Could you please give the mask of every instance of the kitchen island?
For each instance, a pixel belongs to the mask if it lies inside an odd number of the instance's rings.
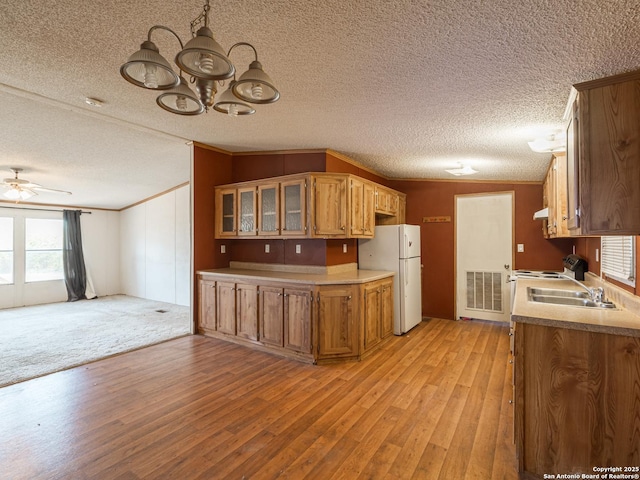
[[[355,266],[337,269],[324,273],[314,273],[314,268],[280,269],[254,265],[247,268],[234,267],[197,272],[199,289],[199,333],[250,346],[311,363],[324,363],[348,360],[359,360],[377,349],[393,331],[393,272],[365,270],[358,270]]]
[[[640,317],[625,308],[610,309],[536,303],[528,299],[527,287],[572,290],[580,290],[579,286],[568,280],[518,279],[512,315],[514,326],[514,365],[515,439],[519,470],[524,477],[541,478],[545,475],[572,474],[596,474],[595,468],[607,467],[636,468],[640,467]],[[626,473],[640,474],[637,469]]]

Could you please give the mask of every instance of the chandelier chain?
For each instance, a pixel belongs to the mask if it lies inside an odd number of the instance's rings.
[[[210,9],[209,0],[206,0],[202,13],[191,22],[190,26],[192,37],[196,37],[197,26],[204,22],[204,26],[208,28],[209,19],[208,15]]]

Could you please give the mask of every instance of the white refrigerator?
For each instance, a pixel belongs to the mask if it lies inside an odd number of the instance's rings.
[[[420,234],[420,227],[416,225],[399,224],[399,225],[375,226],[374,239],[360,239],[358,246],[358,263],[360,269],[392,271],[396,273],[394,280],[394,334],[401,335],[422,322]]]

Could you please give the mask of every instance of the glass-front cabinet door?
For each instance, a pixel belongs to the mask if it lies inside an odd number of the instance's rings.
[[[257,231],[256,218],[256,187],[238,188],[238,236],[255,236]]]
[[[279,207],[278,183],[260,185],[258,188],[258,202],[259,212],[258,235],[270,235],[272,236],[280,234]]]
[[[216,237],[231,237],[236,235],[236,189],[234,188],[216,190],[215,214],[216,218]]]
[[[306,215],[306,182],[304,178],[303,179],[293,180],[280,183],[281,208],[281,235],[285,236],[302,235],[306,235],[306,226],[307,222]]]

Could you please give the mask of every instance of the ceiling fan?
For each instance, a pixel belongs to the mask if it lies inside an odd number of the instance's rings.
[[[5,188],[4,196],[9,199],[17,202],[21,200],[25,200],[33,196],[38,194],[37,191],[49,193],[55,193],[71,195],[71,192],[61,190],[46,188],[40,185],[27,180],[18,178],[19,173],[24,169],[12,167],[11,170],[15,173],[15,178],[5,178],[0,186]]]

